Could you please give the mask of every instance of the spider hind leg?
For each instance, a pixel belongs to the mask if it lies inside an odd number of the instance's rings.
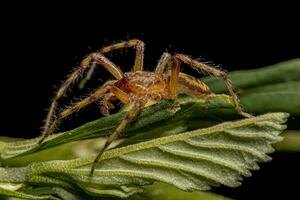
[[[184,73],[180,73],[179,75],[178,84],[178,92],[187,94],[193,96],[203,99],[205,99],[213,95],[213,93],[207,85],[198,79]]]
[[[235,107],[235,108],[239,114],[247,118],[252,117],[252,115],[244,111],[243,110],[241,106],[238,98],[235,92],[234,92],[232,84],[226,73],[226,72],[223,71],[209,66],[196,60],[191,59],[189,56],[182,54],[176,54],[173,58],[173,64],[171,70],[171,75],[169,83],[170,90],[170,94],[173,98],[178,95],[178,90],[177,86],[179,79],[180,68],[181,62],[185,63],[192,67],[208,73],[213,75],[213,76],[222,78],[224,80],[225,84],[230,96],[232,97]]]

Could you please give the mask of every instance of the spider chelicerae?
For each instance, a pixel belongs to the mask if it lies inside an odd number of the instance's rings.
[[[193,68],[223,79],[228,90],[229,94],[232,98],[238,113],[246,117],[251,117],[251,115],[243,111],[239,103],[238,96],[234,93],[232,85],[225,72],[207,65],[191,58],[187,55],[181,54],[170,55],[169,53],[163,53],[156,67],[154,72],[146,71],[143,70],[144,61],[144,42],[137,39],[130,40],[118,43],[102,48],[99,52],[91,53],[84,59],[76,70],[68,76],[67,80],[63,83],[57,92],[50,107],[39,144],[41,144],[49,135],[53,133],[55,128],[60,121],[77,111],[98,100],[102,99],[101,111],[104,116],[109,116],[109,110],[113,108],[113,102],[118,100],[124,104],[132,103],[133,105],[119,125],[109,137],[95,159],[91,169],[91,174],[93,174],[96,164],[103,153],[125,128],[128,123],[133,119],[146,104],[150,100],[158,102],[162,99],[175,99],[179,93],[183,93],[205,99],[213,95],[208,86],[199,80],[189,75],[180,72],[181,63],[187,64]],[[55,115],[57,102],[65,93],[70,87],[85,71],[89,69],[86,76],[81,82],[79,86],[84,87],[86,81],[90,79],[94,70],[97,65],[104,67],[109,72],[113,75],[116,80],[107,81],[88,97],[74,104],[70,107]],[[136,49],[136,55],[132,72],[122,72],[120,68],[103,55],[117,49],[132,47]]]

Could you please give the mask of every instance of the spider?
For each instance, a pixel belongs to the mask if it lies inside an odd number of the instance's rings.
[[[109,116],[109,110],[113,108],[113,102],[117,100],[124,104],[132,103],[133,107],[129,110],[124,118],[112,134],[108,138],[93,162],[91,169],[91,176],[95,169],[95,167],[101,156],[113,141],[120,135],[127,125],[139,112],[146,104],[150,100],[157,102],[163,99],[175,99],[179,93],[183,93],[205,99],[213,95],[208,86],[199,80],[187,74],[180,72],[181,63],[187,64],[193,68],[223,79],[228,90],[229,94],[232,98],[238,113],[246,117],[251,117],[251,115],[243,111],[236,94],[234,93],[232,85],[225,72],[221,70],[211,67],[192,58],[186,55],[177,53],[172,56],[168,53],[163,53],[156,67],[154,72],[146,71],[143,70],[144,51],[145,47],[144,42],[137,39],[133,39],[111,45],[103,48],[98,52],[91,53],[84,59],[76,70],[68,76],[67,80],[63,83],[57,92],[53,100],[48,113],[41,138],[38,143],[41,144],[49,135],[53,133],[55,128],[60,121],[88,105],[102,98],[101,112],[105,116]],[[107,81],[88,97],[74,104],[70,107],[57,114],[57,116],[54,115],[57,104],[57,102],[77,79],[88,69],[87,75],[80,83],[80,88],[84,87],[85,84],[90,78],[97,64],[103,67],[113,75],[116,80]],[[104,54],[118,49],[132,47],[136,49],[136,53],[134,65],[132,71],[123,73],[120,68],[104,56]]]

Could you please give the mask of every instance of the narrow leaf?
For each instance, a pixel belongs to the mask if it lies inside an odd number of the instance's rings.
[[[247,70],[235,71],[229,73],[229,77],[232,81],[238,93],[242,105],[246,111],[257,114],[260,114],[268,112],[288,112],[297,118],[299,123],[300,109],[300,59],[295,59],[268,66],[263,68]],[[222,80],[215,78],[209,77],[203,79],[215,93],[226,93],[227,91]]]
[[[193,200],[229,200],[229,198],[209,192],[197,191],[199,192],[186,192],[178,189],[169,185],[160,183],[157,183],[150,186],[145,187],[145,191],[141,194],[143,197],[147,197],[147,199],[164,200],[180,200],[184,199]]]
[[[288,82],[262,86],[261,87],[249,89],[244,91],[244,94],[239,97],[244,107],[252,112],[260,114],[262,113],[279,111],[288,112],[298,116],[300,116],[300,81],[291,81],[293,82]]]
[[[8,198],[12,200],[14,199],[17,200],[17,199],[32,200],[58,200],[60,199],[50,195],[46,195],[40,196],[28,194],[21,192],[11,190],[3,188],[1,182],[0,185],[0,197],[1,199],[7,197],[16,197],[14,198]]]
[[[234,71],[229,73],[229,77],[234,84],[236,88],[241,89],[253,88],[261,86],[293,81],[300,81],[300,58],[291,60],[272,65],[265,67],[256,69],[246,70]],[[215,78],[211,77],[207,77],[202,80],[209,85],[212,90],[217,93],[222,93],[226,92],[226,88],[222,80]]]
[[[275,146],[276,151],[289,152],[300,152],[300,131],[298,130],[286,130],[282,135],[284,138],[284,140],[279,143],[275,144],[274,148]]]
[[[135,121],[133,121],[121,136],[122,138],[142,133],[151,132],[159,132],[167,126],[170,131],[170,123],[173,127],[173,133],[178,133],[178,131],[185,131],[181,128],[178,129],[176,124],[180,121],[187,120],[191,117],[195,117],[195,112],[201,112],[197,114],[202,115],[202,112],[217,109],[224,108],[233,109],[232,99],[225,95],[216,95],[206,100],[204,100],[184,95],[174,101],[162,101],[159,103],[145,108],[140,114]],[[40,152],[43,150],[59,145],[74,141],[98,137],[104,137],[111,133],[125,116],[126,112],[122,112],[90,122],[70,131],[68,131],[50,136],[42,145],[38,145],[38,138],[13,142],[0,141],[0,161],[5,164],[13,162],[9,162],[6,160],[13,158],[28,155],[30,154],[31,159],[34,152]],[[24,158],[22,162],[14,162],[15,163],[24,163]],[[160,130],[152,130],[157,127]],[[51,157],[44,156],[44,158],[50,158]],[[25,160],[33,160],[27,158]]]

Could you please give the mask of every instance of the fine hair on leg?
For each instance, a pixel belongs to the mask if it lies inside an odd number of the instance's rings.
[[[170,92],[173,97],[177,96],[178,92],[178,88],[176,87],[179,79],[180,68],[181,62],[187,64],[193,68],[195,68],[203,71],[213,75],[213,76],[223,78],[224,81],[229,94],[232,98],[236,109],[238,113],[245,117],[251,117],[253,116],[248,113],[244,112],[239,102],[239,100],[237,96],[233,90],[233,87],[230,80],[228,78],[226,72],[223,71],[209,66],[196,60],[194,60],[188,56],[183,54],[176,54],[173,58],[173,63],[171,71],[170,84]]]
[[[104,145],[99,152],[92,165],[91,170],[91,176],[94,173],[96,165],[100,159],[102,155],[109,146],[114,140],[118,138],[119,135],[123,132],[126,127],[130,122],[139,112],[144,107],[147,102],[146,100],[142,99],[134,103],[134,106],[129,110],[124,118],[119,125],[111,135],[109,136]]]
[[[80,67],[75,70],[74,72],[69,75],[67,79],[61,86],[57,92],[50,106],[46,119],[43,129],[42,135],[42,139],[38,142],[40,143],[48,136],[53,133],[51,132],[53,129],[49,128],[54,126],[50,124],[57,121],[55,115],[54,115],[57,105],[58,100],[62,97],[63,97],[66,92],[76,80],[82,73],[84,71],[89,67],[90,67],[90,63],[95,62],[103,67],[111,73],[115,78],[119,80],[119,79],[123,78],[123,72],[113,63],[100,53],[93,53],[89,55],[81,62],[81,63]]]
[[[76,103],[70,107],[63,111],[59,113],[50,126],[49,129],[48,133],[52,133],[55,128],[60,121],[76,112],[90,104],[93,103],[98,100],[102,97],[107,94],[111,94],[120,100],[123,104],[127,104],[131,102],[127,94],[112,84],[116,81],[111,81],[101,87],[93,93],[88,97]],[[48,134],[44,135],[43,135],[39,141],[39,145],[40,144],[50,135]]]
[[[125,48],[129,48],[134,47],[136,50],[136,54],[133,69],[133,71],[141,71],[143,70],[144,60],[144,55],[145,45],[143,41],[136,39],[132,39],[130,40],[121,42],[104,47],[100,50],[100,53],[104,54],[115,50]],[[92,65],[86,75],[82,80],[79,85],[80,90],[81,89],[84,88],[85,85],[87,81],[91,79],[92,75],[93,74],[96,67],[95,65]]]
[[[155,73],[161,75],[162,75],[165,70],[166,67],[170,61],[171,61],[172,57],[169,53],[164,52],[161,57],[155,69]]]

